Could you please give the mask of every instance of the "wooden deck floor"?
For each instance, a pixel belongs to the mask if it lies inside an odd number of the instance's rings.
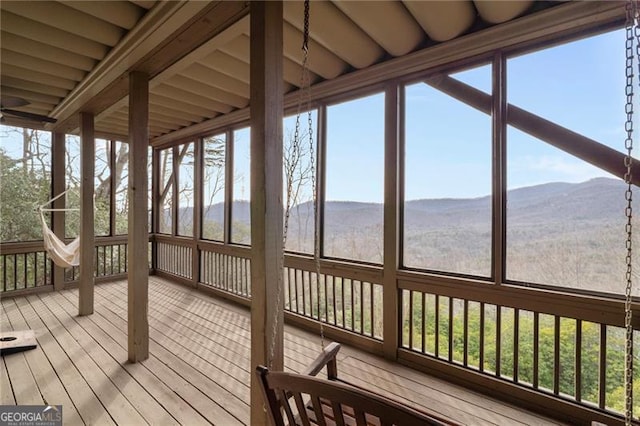
[[[248,312],[244,309],[156,277],[151,277],[149,296],[150,334],[150,358],[141,364],[127,363],[126,281],[97,285],[95,297],[95,314],[84,317],[77,317],[78,292],[74,290],[2,300],[1,330],[35,329],[38,349],[3,357],[0,372],[0,404],[63,404],[64,424],[110,425],[167,424],[197,425],[202,424],[235,425],[249,423],[250,340]],[[463,423],[473,425],[534,425],[557,424],[547,419],[348,347],[343,347],[338,362],[340,375],[353,382],[411,405],[422,406]],[[299,371],[308,365],[319,351],[318,337],[288,326],[285,335],[286,370]]]

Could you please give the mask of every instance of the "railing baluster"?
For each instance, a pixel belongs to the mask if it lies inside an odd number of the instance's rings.
[[[332,296],[333,312],[333,324],[337,326],[337,319],[336,300],[336,290],[335,277],[331,276],[332,287],[332,291],[333,297]]]
[[[434,335],[435,343],[434,354],[437,359],[439,356],[439,333],[440,335],[439,328],[440,304],[439,295],[435,294],[435,309],[434,313],[435,315],[435,330]]]
[[[604,324],[600,324],[600,348],[599,371],[599,399],[598,404],[599,408],[604,409],[606,402],[606,377],[607,341],[607,326]]]
[[[578,402],[580,402],[582,398],[581,394],[582,382],[582,322],[579,318],[576,321],[575,350],[575,375],[574,386],[575,397]]]
[[[559,395],[560,369],[560,317],[556,315],[554,318],[554,357],[553,380],[554,382],[553,387],[553,391],[555,395]]]
[[[360,301],[359,305],[360,309],[360,333],[364,335],[364,319],[363,315],[364,303],[364,285],[362,281],[358,281],[359,285],[360,293]]]
[[[501,332],[502,322],[501,320],[502,306],[496,305],[496,333],[495,348],[496,346],[495,353],[495,375],[500,378],[501,375]]]
[[[484,302],[480,302],[480,310],[479,312],[480,316],[479,325],[480,323],[479,340],[479,369],[482,373],[484,370],[484,364],[485,342],[484,336],[485,332],[485,306]]]
[[[520,330],[519,332],[520,318],[520,310],[516,308],[513,310],[514,314],[514,319],[513,348],[513,381],[517,383],[518,382],[519,368],[519,344],[518,346]]]
[[[453,360],[453,343],[454,339],[453,332],[454,319],[453,304],[453,298],[449,296],[448,319],[448,359],[451,363]]]
[[[534,364],[533,373],[533,387],[537,389],[539,386],[539,313],[534,311],[533,349],[533,366]]]
[[[409,341],[408,345],[410,349],[414,348],[413,340],[414,328],[413,320],[414,316],[414,291],[409,291],[409,313],[408,317],[409,321]]]
[[[464,299],[463,308],[463,364],[466,368],[468,365],[468,356],[469,338],[468,334],[469,320],[469,304],[467,299]]]

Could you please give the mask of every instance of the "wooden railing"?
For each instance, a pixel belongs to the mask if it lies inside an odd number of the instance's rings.
[[[607,413],[622,413],[623,407],[625,334],[624,329],[623,302],[606,298],[582,297],[556,292],[472,282],[464,283],[429,277],[424,274],[403,273],[399,283],[401,289],[401,348],[439,362],[444,362],[512,384]],[[634,331],[634,365],[640,365],[640,331]],[[640,384],[636,373],[636,387]],[[634,415],[640,414],[639,406]]]
[[[168,273],[178,277],[184,278],[189,280],[193,278],[193,264],[192,260],[193,246],[192,240],[184,238],[174,238],[163,236],[156,236],[156,270]]]
[[[13,291],[46,287],[54,284],[54,265],[44,248],[42,240],[33,242],[13,243],[2,243],[0,251],[0,268],[2,268],[2,279],[0,290],[3,294],[8,294]],[[95,243],[95,266],[94,277],[99,278],[105,278],[123,276],[127,270],[127,239],[125,235],[116,237],[97,237]],[[64,283],[68,284],[77,280],[79,272],[79,267],[64,268]]]
[[[316,262],[307,257],[289,255],[285,256],[284,284],[284,298],[285,310],[312,320],[318,321],[349,332],[379,340],[383,340],[382,274],[379,268],[352,264],[348,265],[342,262],[322,260],[320,266],[320,274],[318,278]]]
[[[245,248],[237,248],[209,243],[203,243],[200,247],[200,282],[205,285],[249,300],[251,297],[251,281],[250,260],[249,258],[250,250]]]
[[[400,270],[396,274],[398,297],[398,360],[435,371],[442,371],[452,380],[456,377],[482,383],[482,376],[495,381],[491,386],[510,386],[609,415],[620,416],[624,361],[623,301],[614,298],[576,295],[560,291],[540,290],[513,285],[497,285],[482,281]],[[287,318],[303,325],[324,323],[335,337],[381,353],[383,341],[383,273],[380,267],[323,259],[320,263],[320,277],[316,279],[317,263],[308,256],[285,254],[282,298]],[[206,288],[249,305],[251,297],[250,248],[175,237],[155,236],[156,270],[197,286]],[[38,242],[1,245],[2,292],[52,285],[52,264]],[[116,276],[127,272],[127,241],[121,237],[96,239],[96,277]],[[634,331],[634,365],[640,365],[640,331]],[[75,279],[77,271],[69,269],[67,279]],[[634,317],[634,329],[639,330],[640,316]],[[640,384],[640,373],[636,373],[636,383]]]
[[[383,337],[382,282],[382,272],[380,268],[349,264],[343,262],[322,260],[320,280],[316,279],[316,264],[310,257],[287,254],[285,258],[284,273],[284,288],[282,297],[285,311],[300,317],[323,323],[347,332],[381,341]],[[165,236],[157,236],[157,271],[192,281],[193,286],[200,285],[248,304],[251,298],[250,248],[226,245],[200,240],[197,245],[199,256],[199,277],[194,277],[191,273],[193,260],[191,256],[193,249],[191,240]]]
[[[23,243],[8,243],[2,244],[0,251],[0,268],[2,268],[2,281],[0,287],[2,293],[19,290],[42,287],[52,285],[52,277],[53,265],[44,250],[42,242],[27,242]]]
[[[119,237],[108,237],[102,238],[98,237],[95,242],[94,263],[95,269],[94,276],[98,278],[120,276],[127,273],[127,237],[117,236]],[[65,282],[72,282],[77,280],[79,276],[79,267],[65,268]]]

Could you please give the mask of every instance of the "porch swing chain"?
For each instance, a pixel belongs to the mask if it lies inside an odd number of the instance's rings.
[[[626,23],[625,27],[626,33],[626,66],[625,70],[626,82],[625,90],[626,98],[625,110],[626,114],[625,128],[626,134],[625,144],[626,154],[624,161],[626,169],[624,179],[627,186],[625,197],[627,204],[625,209],[626,223],[625,227],[626,237],[626,270],[625,277],[626,281],[625,294],[625,328],[626,332],[625,345],[625,425],[631,425],[633,416],[633,337],[632,314],[632,229],[632,176],[633,124],[633,101],[634,91],[633,84],[634,38],[636,42],[636,56],[640,73],[640,27],[638,21],[638,7],[637,0],[629,0],[626,4]]]

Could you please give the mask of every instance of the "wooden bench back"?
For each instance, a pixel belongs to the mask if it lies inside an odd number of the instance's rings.
[[[443,425],[447,423],[368,391],[341,383],[300,374],[281,372],[270,372],[266,367],[258,366],[257,373],[261,385],[272,423],[276,426],[295,425],[339,425],[355,425],[359,426],[380,425],[400,425],[405,426]]]

